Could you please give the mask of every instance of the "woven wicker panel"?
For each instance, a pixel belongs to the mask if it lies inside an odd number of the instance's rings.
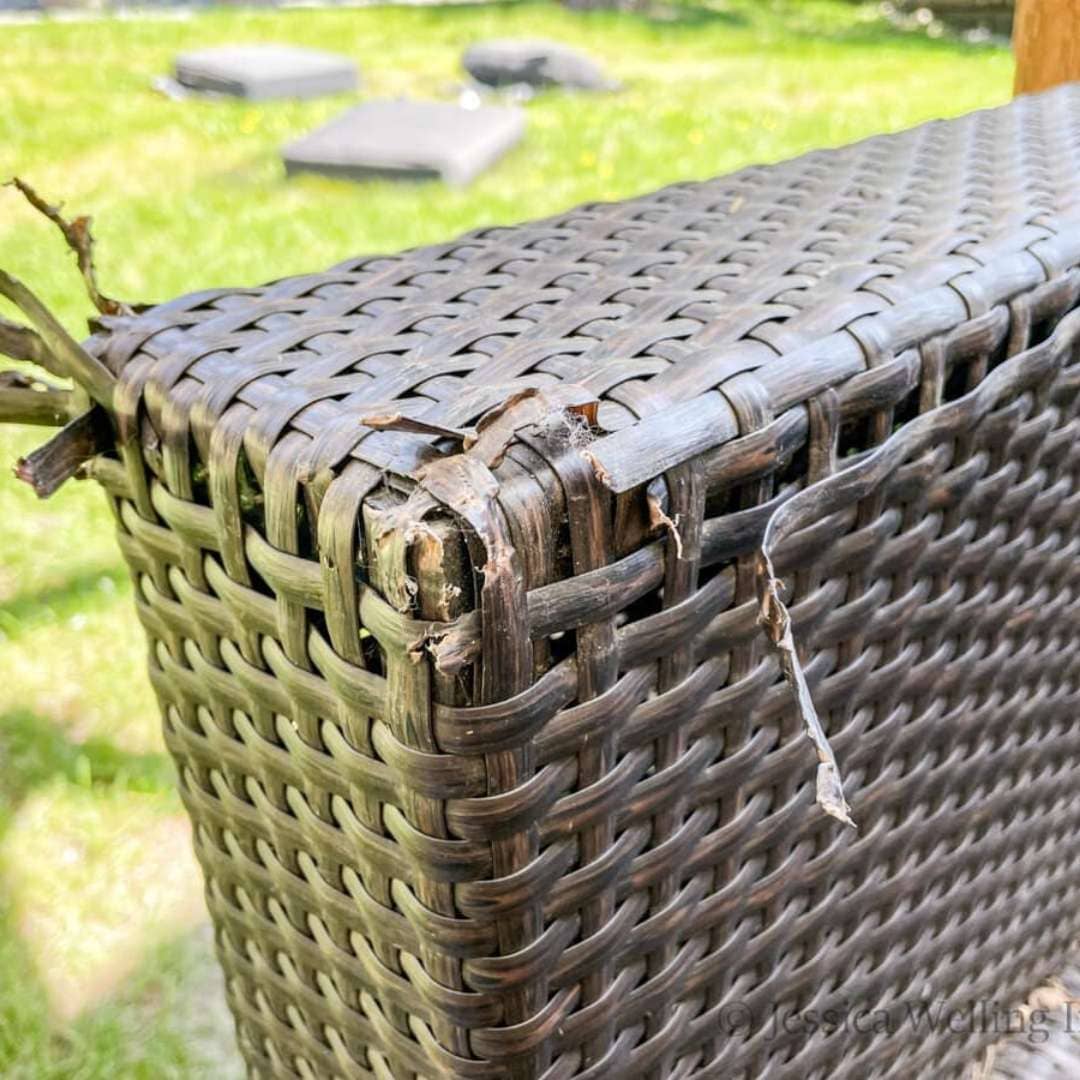
[[[920,1028],[909,1017],[921,1004],[1024,999],[1080,932],[1080,704],[1078,322],[1080,91],[1067,89],[1006,108],[647,196],[250,289],[205,291],[108,324],[89,344],[114,375],[119,452],[90,465],[111,496],[151,647],[151,671],[196,839],[243,1051],[254,1076],[414,1078],[898,1078],[958,1076],[997,1033]],[[807,681],[841,769],[857,832],[815,806],[815,753],[757,616],[762,545],[782,578]]]
[[[1013,1012],[1006,1023],[1001,1024],[1002,1036],[989,1058],[992,1069],[987,1080],[1069,1080],[1080,1073],[1080,1034],[1077,1017],[1080,1007],[1080,974],[1072,961],[1059,975],[1034,991],[1026,1003],[1026,1010]]]

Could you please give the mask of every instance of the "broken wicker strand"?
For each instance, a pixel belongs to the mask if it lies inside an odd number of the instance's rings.
[[[797,652],[790,615],[780,596],[780,583],[776,577],[769,555],[764,547],[758,553],[756,565],[760,611],[759,620],[777,654],[780,667],[790,688],[807,736],[814,747],[819,762],[816,777],[816,801],[826,813],[852,828],[857,828],[850,815],[850,808],[844,796],[842,779],[834,753],[819,720]]]

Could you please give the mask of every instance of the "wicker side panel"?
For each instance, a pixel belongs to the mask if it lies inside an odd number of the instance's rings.
[[[922,415],[897,426],[912,400],[879,400],[876,410],[839,432],[840,450],[852,463],[830,480],[793,498],[775,520],[784,572],[790,576],[796,633],[809,659],[808,676],[844,769],[859,834],[843,833],[806,815],[812,770],[796,765],[797,721],[771,690],[752,717],[763,754],[742,783],[760,815],[739,861],[762,859],[760,882],[725,910],[728,938],[751,935],[724,976],[753,1019],[719,1052],[720,1076],[956,1076],[999,1033],[973,1019],[956,1031],[929,1028],[928,1016],[994,1002],[1013,1004],[1058,965],[1080,930],[1075,913],[1080,867],[1070,842],[1080,821],[1075,789],[1080,750],[1075,727],[1080,662],[1077,497],[1077,314],[1068,314],[1049,337],[1004,361],[1003,354],[1028,346],[1033,311],[1073,302],[1075,286],[1062,282],[1013,302],[1010,321],[999,308],[921,349],[916,393]]]
[[[996,1033],[928,1031],[910,1019],[921,1002],[1021,999],[1077,936],[1080,871],[1068,841],[1080,827],[1077,642],[1080,535],[1076,275],[1065,275],[774,417],[752,375],[723,386],[744,434],[708,458],[672,469],[656,484],[612,501],[563,432],[525,431],[500,467],[488,522],[387,489],[377,471],[352,462],[325,482],[296,484],[296,448],[270,453],[253,483],[236,451],[177,491],[168,463],[100,464],[97,474],[112,493],[152,650],[151,668],[196,836],[242,1047],[255,1075],[297,1077],[899,1077],[957,1075]],[[813,805],[813,759],[755,619],[754,557],[770,520],[811,687],[845,774],[859,834],[842,831]],[[517,553],[505,590],[457,595],[500,542]],[[439,645],[482,623],[486,635],[476,665],[439,652]],[[817,1021],[871,1009],[875,1024]]]
[[[468,1033],[504,1023],[504,1003],[493,991],[477,992],[462,982],[467,958],[498,954],[498,919],[463,917],[454,904],[457,883],[493,877],[493,844],[449,834],[444,813],[455,799],[485,796],[490,783],[483,759],[442,755],[432,743],[431,708],[440,697],[452,705],[460,678],[448,684],[421,655],[425,639],[469,596],[449,578],[468,570],[463,548],[430,543],[444,536],[461,540],[461,528],[436,515],[425,525],[424,544],[400,545],[386,522],[399,502],[378,473],[353,462],[326,483],[298,488],[296,447],[283,440],[252,477],[226,419],[215,430],[208,469],[169,470],[168,454],[148,468],[142,451],[126,446],[123,463],[98,460],[93,471],[112,496],[123,551],[136,581],[138,611],[150,639],[150,674],[162,705],[167,743],[178,767],[181,794],[190,813],[240,1045],[253,1075],[289,1077],[491,1077],[505,1074],[472,1051]]]
[[[528,591],[530,636],[547,650],[536,681],[508,704],[436,709],[435,729],[446,752],[463,756],[528,745],[534,771],[514,802],[515,822],[534,821],[540,839],[535,860],[517,875],[458,888],[459,904],[520,908],[526,888],[543,898],[543,930],[515,964],[494,959],[469,965],[506,987],[519,985],[523,969],[548,991],[542,1048],[515,1030],[483,1032],[473,1048],[523,1075],[753,1078],[958,1076],[997,1032],[932,1030],[924,1009],[965,1008],[973,1001],[1019,1001],[1077,937],[1080,864],[1068,841],[1080,826],[1080,747],[1074,723],[1080,690],[1078,330],[1079,277],[1071,273],[973,316],[952,332],[899,355],[883,355],[862,374],[775,417],[753,375],[723,384],[744,434],[711,458],[684,465],[611,507],[550,440],[527,436],[516,466],[544,487],[558,476],[571,520],[564,562],[575,572]],[[811,687],[846,776],[858,833],[845,832],[814,805],[814,757],[756,622],[754,556],[773,517],[778,571],[784,576]],[[605,519],[655,536],[614,561],[589,563],[590,539]],[[482,820],[482,801],[456,801],[452,819],[461,828]],[[501,505],[512,522],[524,504],[519,481],[504,483]]]

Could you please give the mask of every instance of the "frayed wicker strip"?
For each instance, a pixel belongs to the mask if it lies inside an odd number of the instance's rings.
[[[49,204],[27,183],[18,177],[14,177],[6,184],[17,189],[35,209],[57,226],[75,256],[87,292],[96,309],[103,315],[132,315],[136,310],[135,306],[104,296],[98,287],[93,258],[93,238],[91,230],[92,218],[82,215],[70,221],[61,214],[61,206]]]
[[[763,549],[758,554],[756,565],[760,613],[759,620],[777,655],[781,669],[790,687],[807,737],[813,745],[819,762],[816,775],[816,801],[824,812],[853,828],[858,828],[850,815],[850,807],[845,799],[841,774],[833,751],[819,720],[799,658],[792,630],[791,617],[780,595],[780,586],[767,551]]]
[[[41,447],[17,461],[13,475],[30,485],[39,497],[49,497],[69,478],[79,474],[88,461],[114,445],[111,422],[115,377],[102,362],[74,340],[44,303],[20,280],[0,270],[0,292],[27,318],[28,326],[0,318],[0,353],[17,362],[32,364],[57,377],[73,381],[74,388],[69,390],[15,371],[0,372],[0,421],[60,427],[60,431]],[[7,182],[20,191],[30,204],[58,227],[75,256],[89,298],[101,315],[125,317],[134,314],[137,308],[106,297],[98,289],[93,261],[93,240],[87,215],[68,221],[19,177]]]

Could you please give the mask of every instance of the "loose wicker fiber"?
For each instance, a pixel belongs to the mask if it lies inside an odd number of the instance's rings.
[[[109,321],[87,346],[110,372],[118,448],[87,466],[109,491],[151,646],[151,671],[196,839],[243,1054],[257,1077],[808,1079],[958,1077],[999,1034],[916,1022],[926,1003],[1017,1002],[1056,969],[1080,932],[1080,363],[1080,184],[1080,89],[1068,88],[1001,109],[646,196],[249,289],[212,290]],[[815,805],[816,756],[757,612],[764,554],[780,576],[810,692],[839,765],[857,832]]]

